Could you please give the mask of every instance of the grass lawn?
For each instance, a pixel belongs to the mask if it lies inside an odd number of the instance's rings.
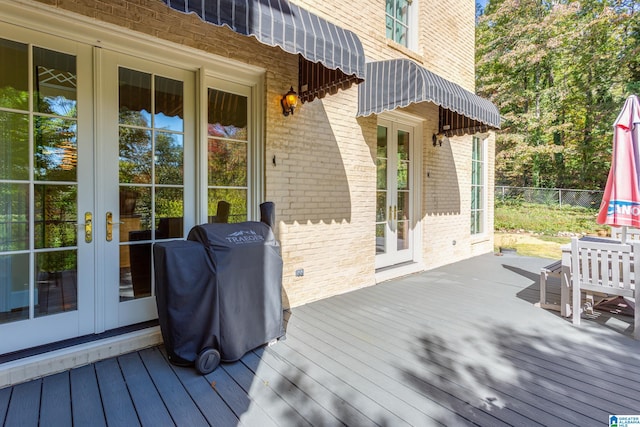
[[[495,249],[497,253],[500,247],[508,247],[515,248],[520,255],[557,259],[561,258],[561,246],[570,242],[571,236],[594,235],[607,235],[610,227],[596,224],[597,211],[580,207],[544,205],[518,202],[510,202],[498,202],[495,206]]]

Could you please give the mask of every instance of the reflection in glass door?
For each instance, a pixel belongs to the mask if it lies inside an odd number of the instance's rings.
[[[92,295],[91,265],[85,261],[91,259],[92,225],[92,177],[81,177],[92,158],[90,145],[79,147],[79,130],[90,130],[90,125],[80,124],[79,108],[92,108],[87,104],[80,105],[78,90],[78,55],[0,38],[0,333],[3,337],[0,353],[93,332],[92,307],[88,298]],[[79,153],[83,155],[84,167],[79,168]]]
[[[120,67],[118,76],[119,94],[119,211],[120,273],[119,296],[120,301],[152,296],[152,243],[159,240],[183,237],[184,199],[183,161],[184,153],[183,82],[173,79]]]
[[[104,270],[105,313],[104,328],[108,329],[157,318],[152,249],[155,242],[185,238],[185,231],[195,224],[195,171],[193,166],[195,149],[194,124],[195,111],[194,102],[194,73],[111,52],[101,52],[104,68],[101,74],[104,79],[100,92],[104,100],[105,109],[100,115],[103,134],[101,170],[98,174],[99,187],[104,189],[98,200],[99,225],[106,228],[99,244],[104,245],[105,261]],[[184,188],[191,188],[187,194]]]
[[[207,132],[208,139],[207,150],[207,214],[209,222],[239,222],[246,221],[249,217],[249,160],[250,136],[248,132],[250,96],[250,91],[248,87],[229,83],[212,81],[218,88],[208,88],[208,98],[207,113],[208,117]]]
[[[412,128],[396,123],[379,120],[377,136],[376,164],[377,168],[376,215],[376,268],[383,267],[408,261],[413,258],[411,229],[412,219]]]

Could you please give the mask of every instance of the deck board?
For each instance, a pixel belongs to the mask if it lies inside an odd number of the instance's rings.
[[[41,392],[41,380],[19,384],[14,388],[5,423],[6,426],[34,427],[38,425],[38,420]]]
[[[70,376],[68,370],[54,375],[43,378],[42,389],[42,397],[40,411],[40,425],[51,427],[67,427],[72,425],[71,394],[70,389]]]
[[[407,372],[397,368],[400,361],[412,359],[413,355],[393,348],[383,347],[384,343],[394,345],[386,339],[383,344],[379,337],[379,333],[374,335],[354,328],[353,325],[343,322],[341,328],[335,328],[331,323],[334,319],[326,319],[322,321],[316,318],[317,322],[306,323],[315,318],[311,314],[303,319],[296,327],[307,328],[328,346],[335,338],[334,351],[342,351],[354,358],[362,360],[367,364],[375,367],[378,380],[407,402],[418,408],[425,410],[427,414],[444,413],[448,421],[455,422],[460,425],[471,422],[482,422],[486,425],[513,425],[513,423],[526,421],[519,417],[509,419],[502,421],[474,406],[468,401],[463,400],[450,392]],[[303,332],[296,332],[296,336],[311,334]],[[463,391],[459,390],[457,395],[464,395]]]
[[[73,420],[75,425],[89,425],[97,427],[106,426],[106,422],[97,380],[95,373],[95,365],[87,365],[70,371],[70,378]]]
[[[353,406],[351,401],[342,398],[329,388],[331,384],[321,382],[307,370],[307,362],[299,363],[293,361],[297,353],[284,347],[279,344],[270,348],[261,355],[261,363],[274,370],[279,375],[273,379],[272,386],[282,390],[291,390],[292,398],[298,398],[303,405],[309,399],[321,407],[311,416],[306,419],[319,418],[323,421],[336,419],[345,425],[354,426],[364,426],[372,424],[372,420]],[[327,419],[321,416],[325,411],[330,413],[331,417]],[[323,425],[322,421],[315,425]],[[289,388],[290,383],[294,388]],[[332,421],[328,425],[334,425]]]
[[[313,425],[339,425],[344,424],[335,417],[335,416],[293,383],[287,379],[282,377],[281,373],[269,365],[266,360],[263,348],[255,351],[250,352],[242,358],[243,364],[253,371],[257,379],[263,383],[269,385],[280,398],[287,402],[289,410],[293,409],[303,417],[308,424]]]
[[[13,388],[9,387],[5,387],[7,388],[0,389],[0,424],[5,425],[5,421],[8,408]]]
[[[518,405],[517,411],[493,412],[497,417],[500,412],[503,421],[512,424],[523,424],[531,425],[537,422],[547,425],[558,419],[569,418],[565,421],[584,425],[592,423],[592,419],[566,411],[566,409],[553,400],[546,397],[547,392],[541,392],[538,400],[532,399],[532,388],[529,384],[526,389],[515,387],[507,394],[496,388],[487,387],[484,393],[503,402],[510,401]],[[420,361],[426,366],[425,370],[415,370],[418,377],[426,375],[429,379],[436,375],[450,385],[444,387],[445,391],[449,390],[456,395],[468,395],[474,389],[464,390],[458,388],[452,389],[450,379],[456,379],[460,373],[446,362],[450,349],[443,346],[437,340],[429,340],[425,345],[424,351],[430,356]],[[424,335],[412,333],[410,328],[389,328],[380,318],[384,318],[385,314],[380,314],[380,309],[375,316],[372,309],[367,316],[368,322],[362,325],[376,325],[374,329],[391,338],[385,341],[389,344],[397,344],[397,348],[387,347],[388,351],[393,351],[400,361],[417,353],[415,349],[402,349],[402,342],[419,342],[424,339]],[[455,332],[451,326],[444,325],[452,337]],[[339,319],[342,323],[347,323],[352,327],[356,322]],[[353,307],[354,301],[346,301],[346,307]],[[489,368],[500,370],[499,362]],[[460,339],[472,339],[463,335]],[[396,322],[398,322],[397,317],[404,314],[396,314]],[[321,317],[316,313],[317,319]]]
[[[212,392],[213,388],[206,378],[199,374],[193,369],[189,367],[179,367],[171,365],[171,367],[205,418],[210,425],[219,425],[223,426],[230,425],[236,425],[239,421],[237,417],[218,393]],[[166,353],[163,354],[166,361]]]
[[[313,327],[322,328],[323,321],[336,334],[340,334],[344,329],[343,338],[349,341],[365,355],[378,356],[380,360],[376,364],[390,376],[409,385],[414,392],[432,398],[449,411],[453,411],[472,422],[480,422],[486,425],[498,425],[502,422],[508,425],[535,424],[531,419],[509,410],[498,413],[485,413],[482,408],[490,403],[486,398],[478,398],[474,389],[456,381],[457,373],[451,369],[440,371],[434,368],[430,361],[416,356],[416,350],[409,347],[403,348],[405,341],[396,337],[404,335],[403,330],[389,329],[381,322],[377,322],[374,318],[364,317],[364,323],[355,322],[349,315],[349,311],[342,312],[334,311],[335,318],[327,319],[310,311],[304,319],[314,318],[318,323]],[[338,329],[339,324],[345,325]],[[410,339],[412,343],[418,340]],[[404,362],[404,367],[398,368]],[[382,334],[384,340],[379,339]],[[359,336],[362,341],[358,342]]]
[[[495,257],[488,255],[297,307],[286,313],[286,338],[273,346],[254,349],[236,363],[226,363],[204,377],[191,368],[170,365],[163,347],[150,348],[0,390],[0,424],[4,426],[43,425],[135,425],[152,426],[197,425],[261,427],[318,426],[420,426],[607,425],[609,415],[640,413],[640,341],[631,340],[630,320],[606,315],[584,319],[579,328],[556,313],[533,306],[538,297],[539,270],[550,261],[523,257]]]
[[[206,376],[206,377],[220,395],[234,412],[242,424],[248,426],[258,426],[273,427],[278,425],[260,406],[254,403],[249,395],[245,392],[242,389],[227,372],[224,368],[220,367],[214,371]]]
[[[296,408],[292,407],[277,394],[270,386],[268,382],[262,381],[243,363],[233,363],[231,364],[223,364],[222,367],[231,378],[242,388],[244,392],[251,396],[253,402],[258,405],[271,419],[278,419],[283,420],[279,425],[294,427],[310,427],[310,423],[303,417],[299,413]]]
[[[124,355],[117,358],[122,372],[128,387],[129,393],[133,404],[136,410],[140,422],[143,426],[156,427],[169,427],[175,425],[173,421],[140,357],[139,353],[135,352]]]
[[[151,377],[163,401],[176,425],[181,426],[192,426],[206,425],[207,423],[205,419],[185,389],[180,381],[157,348],[151,348],[140,352],[141,358]]]
[[[102,401],[108,425],[113,426],[124,425],[132,427],[140,425],[133,403],[129,395],[127,387],[118,364],[117,359],[113,358],[95,363],[96,372],[101,394]]]

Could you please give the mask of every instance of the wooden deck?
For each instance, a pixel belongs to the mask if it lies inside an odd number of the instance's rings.
[[[537,308],[539,271],[549,260],[519,257],[485,255],[471,260],[342,295],[293,309],[287,323],[287,338],[271,347],[250,352],[239,362],[222,365],[208,376],[198,376],[193,369],[170,366],[161,347],[147,349],[0,390],[0,419],[5,426],[65,425],[154,426],[342,426],[467,426],[526,426],[607,425],[609,414],[640,414],[640,343],[629,338],[633,318],[600,316],[575,327],[556,313]]]

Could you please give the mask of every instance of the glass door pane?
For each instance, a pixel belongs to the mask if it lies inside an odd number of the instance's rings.
[[[390,229],[388,213],[389,212],[387,174],[387,170],[388,156],[387,152],[388,146],[388,129],[383,126],[378,126],[377,131],[376,170],[376,227],[375,246],[377,255],[386,253],[388,245],[387,240]]]
[[[397,232],[396,241],[396,247],[398,251],[408,249],[410,241],[409,226],[410,228],[410,196],[411,184],[410,133],[403,130],[398,130],[396,136],[396,148],[397,167],[396,174],[396,199],[394,207],[394,218],[396,221]]]
[[[376,268],[381,268],[411,260],[413,256],[412,247],[412,193],[413,189],[412,176],[412,128],[392,121],[379,119],[376,154]]]
[[[152,246],[155,241],[184,237],[184,106],[183,82],[153,74],[120,67],[118,73],[119,99],[118,103],[119,119],[119,200],[120,225],[119,230],[120,252],[120,302],[153,296],[152,265]]]
[[[248,97],[243,95],[217,89],[209,88],[207,109],[208,117],[207,132],[208,136],[207,159],[208,181],[208,196],[207,214],[209,222],[240,222],[248,220],[248,184],[249,154],[248,115]]]
[[[0,323],[45,316],[77,309],[77,164],[77,85],[76,62],[75,56],[0,39],[0,58],[14,60],[10,64],[4,61],[0,67],[0,221],[0,264],[3,268],[0,275]],[[29,84],[28,57],[32,57],[31,90]],[[31,112],[29,105],[30,96],[33,100]]]
[[[91,214],[93,200],[92,177],[81,178],[92,158],[91,124],[92,110],[91,101],[83,102],[80,82],[89,81],[87,65],[91,49],[30,31],[0,24],[0,337],[0,354],[6,352],[69,338],[93,331],[92,276],[94,266],[85,261],[92,258],[93,249],[91,235],[85,242],[84,212]],[[22,43],[10,40],[8,34],[35,43]],[[79,152],[88,160],[81,166]]]

